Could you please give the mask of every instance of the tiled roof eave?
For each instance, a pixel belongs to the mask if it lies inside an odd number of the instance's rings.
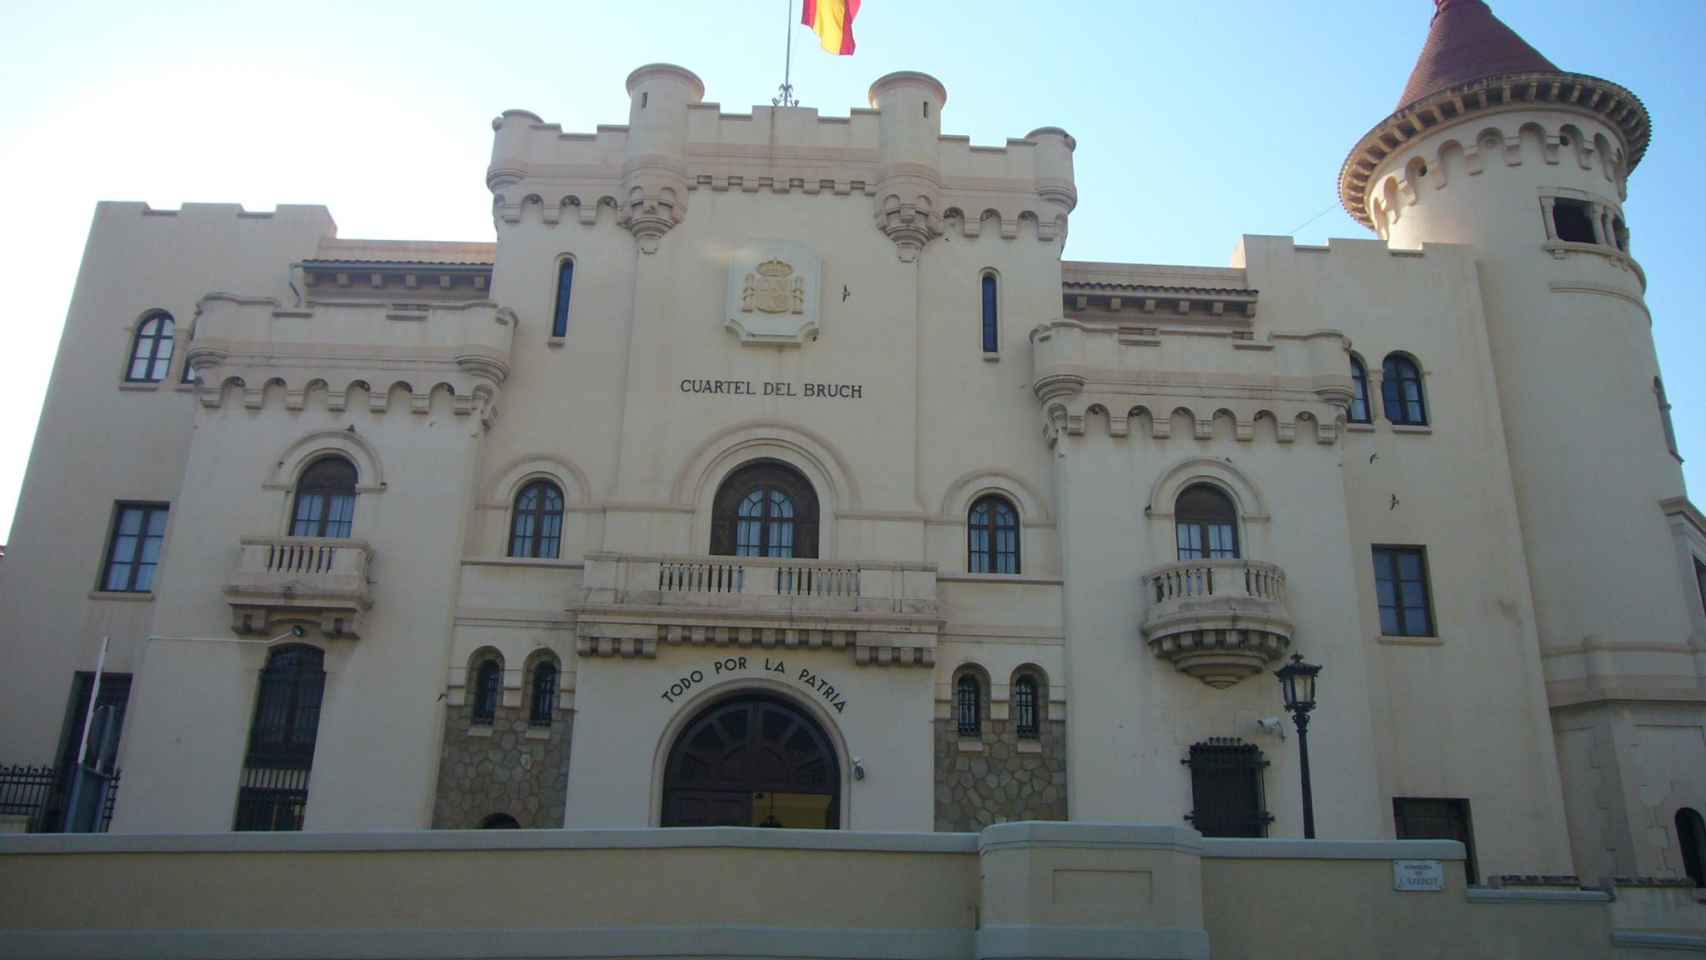
[[[1445,88],[1404,106],[1371,128],[1348,154],[1339,174],[1339,196],[1347,213],[1364,226],[1375,229],[1366,209],[1366,193],[1372,173],[1384,160],[1410,140],[1443,125],[1459,123],[1466,117],[1528,107],[1574,110],[1599,116],[1620,132],[1625,142],[1626,174],[1636,168],[1651,141],[1651,119],[1641,99],[1621,85],[1590,75],[1551,71],[1490,76]]]

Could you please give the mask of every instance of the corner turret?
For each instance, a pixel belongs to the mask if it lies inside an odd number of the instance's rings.
[[[702,102],[705,86],[695,74],[679,66],[657,63],[639,67],[629,75],[626,86],[631,99],[627,151],[623,172],[619,222],[635,236],[643,253],[655,253],[660,238],[684,218],[688,201],[687,157],[688,106]]]
[[[868,102],[879,112],[880,164],[874,209],[877,226],[896,244],[900,261],[913,262],[929,240],[941,234],[941,177],[939,151],[941,112],[948,98],[944,87],[937,79],[921,72],[903,71],[884,75],[871,85]]]

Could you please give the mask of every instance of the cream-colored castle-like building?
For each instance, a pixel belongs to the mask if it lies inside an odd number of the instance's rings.
[[[1639,98],[1615,83],[1555,67],[1474,0],[1443,0],[1408,90],[1351,150],[1338,179],[1344,207],[1375,235],[1316,247],[1245,235],[1224,267],[1063,260],[1075,190],[1073,136],[1048,126],[988,147],[953,134],[944,85],[921,72],[884,75],[848,117],[792,106],[726,113],[687,69],[654,63],[631,73],[628,123],[577,134],[515,109],[492,122],[493,240],[461,243],[345,240],[323,207],[98,207],[0,578],[7,670],[0,678],[0,762],[65,765],[78,751],[102,637],[110,637],[98,715],[118,781],[112,834],[767,825],[900,833],[965,832],[1016,819],[1146,823],[1218,837],[1302,837],[1298,741],[1271,673],[1296,653],[1323,668],[1308,740],[1315,824],[1322,841],[1461,840],[1471,884],[1509,875],[1699,878],[1706,781],[1706,517],[1686,499],[1624,201],[1652,128]]]

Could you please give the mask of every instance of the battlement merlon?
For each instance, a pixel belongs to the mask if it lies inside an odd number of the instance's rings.
[[[989,217],[1000,221],[1002,236],[1016,236],[1022,220],[1035,220],[1040,239],[1059,239],[1077,199],[1073,170],[1074,138],[1058,127],[1043,127],[998,147],[973,145],[968,138],[939,132],[946,92],[935,78],[916,72],[889,74],[872,85],[870,109],[855,108],[845,117],[823,117],[814,108],[757,106],[745,114],[724,113],[719,104],[703,102],[699,78],[678,67],[658,63],[637,69],[629,78],[630,124],[598,127],[594,133],[568,133],[528,111],[508,110],[493,121],[494,147],[487,178],[500,222],[519,223],[530,205],[547,225],[569,218],[591,224],[606,206],[623,218],[639,203],[663,205],[651,230],[684,216],[687,198],[676,189],[873,196],[877,198],[879,222],[885,219],[883,182],[891,181],[894,207],[909,221],[922,217],[919,235],[896,240],[901,245],[940,234],[951,220],[973,237]]]

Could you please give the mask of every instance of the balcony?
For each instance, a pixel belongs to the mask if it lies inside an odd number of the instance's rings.
[[[761,558],[597,553],[588,555],[578,611],[577,645],[582,656],[655,657],[658,644],[852,650],[856,663],[931,665],[941,624],[934,565],[924,564]]]
[[[1142,631],[1152,652],[1181,671],[1217,688],[1226,688],[1282,659],[1290,647],[1294,625],[1287,606],[1285,574],[1276,564],[1239,559],[1183,561],[1155,568],[1142,579],[1147,605]]]
[[[360,616],[372,605],[368,575],[372,549],[364,540],[295,537],[243,537],[239,558],[224,591],[233,613],[233,629],[240,634],[272,633],[279,623],[314,622],[328,639],[359,637]]]

